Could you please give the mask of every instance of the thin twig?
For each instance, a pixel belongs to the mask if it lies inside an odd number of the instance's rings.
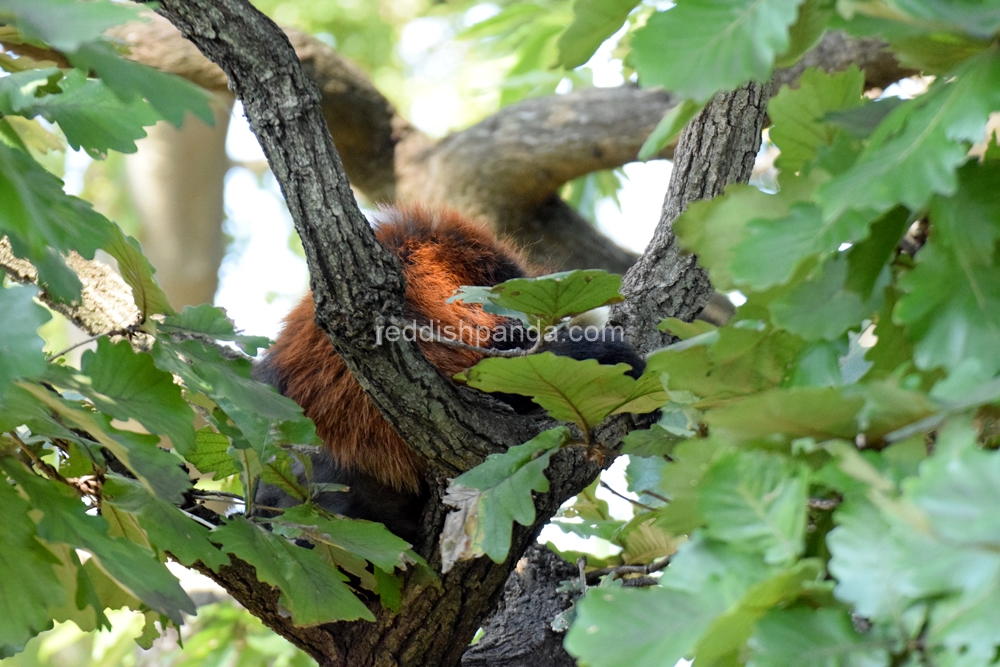
[[[642,503],[619,492],[614,489],[603,480],[600,481],[600,486],[621,499],[625,500],[639,508],[652,511],[656,508],[649,505]]]
[[[8,431],[8,433],[17,444],[21,450],[26,454],[33,464],[46,474],[50,478],[58,481],[74,488],[78,488],[70,483],[52,466],[38,457],[23,441],[14,430]]]
[[[586,558],[581,556],[577,560],[577,565],[583,594],[586,593],[588,587],[587,580],[588,576],[585,569],[586,563]]]
[[[210,522],[188,511],[181,508],[177,508],[182,512],[189,518],[201,524],[209,529],[209,530],[213,530],[218,527]]]
[[[91,336],[47,357],[45,362],[51,362],[68,353],[77,348],[95,341],[105,336],[123,336],[134,332],[133,327],[123,328]]]
[[[632,574],[647,576],[660,571],[668,566],[672,557],[666,557],[659,561],[655,561],[645,565],[628,565],[614,566],[596,569],[588,572],[586,576],[589,583],[596,584],[603,577],[609,574],[615,574],[617,579],[625,575]]]
[[[190,489],[189,492],[192,496],[196,496],[200,498],[218,498],[237,501],[242,504],[244,502],[244,498],[241,494],[237,494],[229,492],[200,489]]]
[[[650,490],[644,490],[640,492],[639,491],[639,495],[647,495],[651,497],[661,501],[665,503],[669,503],[670,499],[658,493],[654,492]]]
[[[622,585],[625,587],[646,587],[653,586],[658,584],[658,579],[646,576],[631,578],[622,580]]]

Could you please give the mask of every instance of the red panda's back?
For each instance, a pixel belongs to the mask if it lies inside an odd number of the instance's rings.
[[[403,442],[356,382],[322,330],[315,323],[311,292],[288,315],[283,329],[263,364],[262,377],[302,406],[306,415],[314,420],[318,433],[339,467],[361,473],[394,490],[417,494],[421,488],[425,462]],[[376,238],[399,259],[407,282],[404,317],[418,327],[429,325],[442,332],[453,331],[469,344],[484,346],[482,333],[502,324],[505,318],[483,312],[480,306],[446,302],[455,290],[462,285],[493,285],[525,274],[525,262],[513,248],[498,240],[491,232],[451,211],[433,211],[413,206],[384,209],[377,218]],[[475,364],[481,356],[473,352],[422,341],[420,346],[430,361],[448,377]]]

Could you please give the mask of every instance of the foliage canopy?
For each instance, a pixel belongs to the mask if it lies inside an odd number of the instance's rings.
[[[544,470],[559,447],[589,446],[592,430],[611,413],[660,411],[657,425],[626,437],[629,485],[643,506],[631,521],[614,521],[590,488],[561,513],[564,530],[608,539],[624,550],[596,565],[671,561],[653,587],[635,589],[608,575],[569,611],[566,647],[581,663],[598,667],[670,666],[683,657],[701,664],[995,665],[1000,643],[1000,309],[1000,150],[986,123],[1000,108],[1000,6],[995,2],[772,0],[685,0],[662,12],[628,2],[576,0],[570,24],[544,34],[563,66],[577,66],[626,23],[630,62],[643,85],[662,85],[684,97],[683,116],[690,117],[715,94],[794,62],[829,28],[883,37],[901,60],[926,74],[926,91],[910,99],[867,99],[858,69],[832,74],[809,70],[770,101],[771,141],[781,150],[777,193],[735,184],[722,197],[693,204],[673,227],[687,250],[696,252],[718,290],[740,290],[747,300],[724,328],[663,320],[680,341],[650,355],[645,374],[548,355],[485,360],[459,377],[475,388],[527,395],[575,431],[559,426],[455,479],[447,501],[457,507],[444,558],[507,557],[512,524],[535,521],[532,493],[548,488]],[[72,195],[36,159],[54,122],[72,146],[96,156],[133,149],[144,128],[162,118],[178,124],[186,110],[210,120],[206,96],[189,84],[123,59],[101,33],[135,13],[113,1],[1,0],[3,39],[52,47],[67,55],[72,68],[1,56],[0,104],[0,229],[15,256],[31,261],[47,298],[59,304],[80,301],[81,283],[64,256],[105,250],[117,260],[134,299],[136,319],[97,344],[76,369],[47,356],[36,330],[49,319],[36,287],[7,284],[0,291],[0,515],[0,587],[9,610],[0,617],[0,657],[12,655],[55,621],[73,620],[84,631],[110,626],[105,609],[130,608],[146,614],[145,644],[196,607],[164,565],[166,558],[216,569],[236,555],[281,591],[281,603],[299,625],[373,617],[355,592],[372,592],[390,609],[400,605],[398,570],[427,564],[383,526],[328,515],[309,501],[321,488],[298,483],[290,469],[316,432],[295,404],[249,378],[249,358],[268,341],[238,333],[221,312],[206,305],[173,312],[134,239]],[[597,272],[576,272],[460,294],[543,328],[618,297],[616,278]],[[273,522],[273,533],[241,516],[213,525],[197,520],[197,503],[221,487],[191,480],[184,466],[216,475],[250,507],[256,479],[279,485],[305,502]],[[477,30],[494,36],[542,10],[513,2]],[[675,113],[651,139],[653,153],[680,128]],[[132,419],[148,433],[124,429]],[[207,424],[195,431],[195,410]]]

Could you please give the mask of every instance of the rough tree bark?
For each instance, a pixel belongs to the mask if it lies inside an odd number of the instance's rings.
[[[730,183],[748,181],[761,143],[761,137],[771,85],[751,81],[734,92],[720,93],[691,121],[681,134],[669,185],[658,225],[646,252],[624,277],[621,291],[626,300],[612,308],[611,321],[624,326],[631,333],[633,342],[640,351],[649,352],[670,342],[670,335],[657,330],[656,325],[664,317],[675,317],[690,321],[709,300],[712,290],[707,273],[697,265],[697,256],[684,254],[672,230],[673,223],[692,201],[715,198]]]

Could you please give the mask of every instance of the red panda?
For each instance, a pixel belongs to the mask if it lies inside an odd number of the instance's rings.
[[[382,522],[397,535],[413,541],[425,493],[425,461],[404,442],[369,399],[315,321],[312,294],[307,294],[285,319],[284,328],[262,362],[255,367],[254,376],[297,402],[314,422],[326,451],[313,457],[313,482],[334,482],[349,485],[350,491],[320,493],[317,502],[333,513]],[[453,327],[469,344],[483,346],[493,342],[473,333],[519,326],[507,318],[485,312],[478,304],[447,303],[455,290],[464,285],[492,285],[532,273],[523,257],[510,245],[496,238],[490,231],[449,210],[432,210],[414,206],[383,209],[376,222],[375,233],[379,242],[398,258],[407,282],[403,317],[418,326]],[[546,349],[577,358],[594,358],[606,363],[629,362],[633,374],[641,373],[643,362],[621,337],[598,343],[558,341]],[[449,377],[477,363],[482,354],[422,340],[419,345],[430,362]],[[261,484],[254,501],[261,507],[286,507],[298,501],[275,487]],[[531,342],[513,343],[505,342],[496,347],[528,347]],[[524,400],[510,398],[515,409],[527,407]]]

